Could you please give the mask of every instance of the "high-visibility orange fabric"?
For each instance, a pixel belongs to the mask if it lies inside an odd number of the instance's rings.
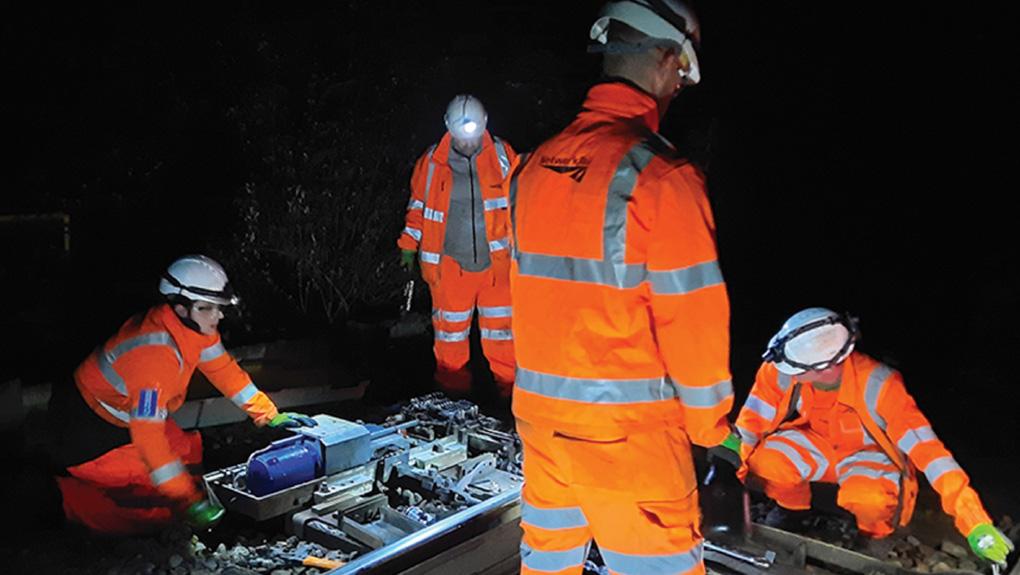
[[[624,436],[601,435],[590,437],[571,436],[520,420],[517,427],[523,446],[523,469],[526,479],[522,494],[522,574],[581,574],[592,538],[596,540],[605,563],[612,573],[704,574],[696,484],[687,436],[678,428],[634,432]]]
[[[469,336],[475,309],[479,315],[480,339],[484,353],[502,394],[509,397],[513,385],[515,365],[511,326],[510,295],[507,277],[498,278],[491,268],[478,272],[465,272],[453,258],[444,258],[440,264],[443,279],[432,287],[432,318],[435,334],[434,350],[437,361],[435,379],[447,392],[464,393],[470,390],[471,374],[467,366],[470,356]]]
[[[68,469],[68,476],[57,476],[57,482],[62,494],[64,511],[67,518],[98,532],[119,535],[143,534],[155,531],[171,522],[182,510],[182,502],[168,497],[155,488],[149,479],[149,469],[135,444],[128,444],[114,449],[95,459]],[[202,458],[202,441],[199,432],[184,432],[171,420],[165,425],[166,439],[172,450],[179,455],[184,465],[200,465]]]
[[[729,368],[729,304],[716,253],[715,226],[700,171],[675,155],[674,147],[657,134],[657,104],[651,96],[628,83],[612,82],[593,86],[580,114],[565,130],[540,146],[516,169],[507,184],[511,196],[514,248],[511,276],[517,373],[512,410],[517,418],[560,430],[585,433],[594,430],[620,431],[683,428],[697,445],[718,445],[728,434],[727,416],[733,402]]]
[[[737,419],[745,465],[740,471],[742,477],[750,471],[772,483],[771,494],[780,504],[792,508],[805,508],[810,504],[809,491],[804,495],[809,481],[840,481],[842,506],[853,509],[861,528],[879,536],[890,532],[896,523],[906,526],[912,514],[917,494],[916,470],[921,470],[940,496],[944,511],[954,517],[957,529],[966,536],[977,524],[991,521],[977,494],[969,485],[969,478],[935,434],[930,424],[907,392],[900,373],[856,350],[845,361],[839,390],[832,408],[816,411],[815,392],[809,383],[799,385],[796,378],[779,373],[771,363],[764,363],[759,370],[754,385]],[[833,475],[820,476],[808,450],[797,440],[796,434],[804,435],[823,455],[816,463],[827,466]],[[772,440],[789,443],[811,471],[807,474],[797,472],[797,457],[787,450],[785,464],[779,446],[768,447]],[[816,431],[827,427],[812,421],[820,416],[829,420],[827,437]],[[800,399],[791,409],[796,389]],[[898,505],[891,506],[890,497],[899,498]]]
[[[168,304],[152,307],[147,313],[130,318],[112,338],[87,357],[74,374],[76,385],[88,405],[107,423],[130,429],[131,444],[149,471],[149,480],[165,497],[185,503],[199,499],[201,495],[191,476],[187,473],[180,453],[168,441],[168,416],[183,404],[194,369],[198,368],[216,388],[252,417],[257,425],[265,424],[279,413],[272,401],[254,386],[249,377],[223,347],[218,334],[204,335],[186,327]],[[115,474],[116,463],[101,468]]]

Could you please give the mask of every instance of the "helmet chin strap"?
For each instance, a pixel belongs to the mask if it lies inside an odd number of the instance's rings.
[[[192,306],[195,304],[182,296],[178,296],[174,298],[168,298],[168,302],[173,310],[175,314],[184,326],[202,335],[204,335],[199,325],[191,316]],[[176,307],[178,305],[184,306],[187,311],[186,315],[182,316],[177,312]]]

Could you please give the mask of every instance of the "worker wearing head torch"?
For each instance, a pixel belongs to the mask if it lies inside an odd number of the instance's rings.
[[[907,391],[900,373],[854,349],[859,334],[855,319],[817,306],[793,314],[771,339],[751,392],[737,418],[737,435],[724,445],[738,448],[743,464],[738,474],[746,478],[748,473],[763,480],[765,493],[778,503],[764,521],[774,526],[790,526],[798,511],[811,508],[810,482],[838,483],[837,503],[855,516],[860,533],[873,538],[883,538],[910,521],[918,489],[916,471],[920,470],[941,497],[942,505],[978,557],[1002,564],[1013,545],[994,525],[964,472],[940,440]]]

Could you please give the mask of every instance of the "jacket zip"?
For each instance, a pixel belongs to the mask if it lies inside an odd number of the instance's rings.
[[[468,156],[469,177],[471,196],[471,215],[472,243],[474,263],[478,264],[477,236],[477,232],[475,224],[475,193],[472,158]]]

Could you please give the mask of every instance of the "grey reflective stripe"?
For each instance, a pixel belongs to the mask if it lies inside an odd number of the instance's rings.
[[[750,393],[745,403],[744,407],[757,414],[770,422],[775,418],[776,412],[776,407],[755,395]]]
[[[603,259],[615,265],[623,265],[626,251],[626,226],[628,207],[640,173],[654,157],[653,149],[645,142],[640,142],[632,147],[623,157],[608,187],[608,195],[605,208],[603,227]]]
[[[893,370],[887,366],[880,364],[873,369],[866,382],[865,397],[865,404],[870,416],[879,426],[883,431],[887,429],[887,424],[885,420],[878,412],[878,401],[885,384],[891,374],[893,374]]]
[[[798,396],[797,400],[796,407],[797,412],[802,413],[803,413],[803,398],[802,396]]]
[[[99,369],[108,383],[119,393],[124,396],[128,396],[127,384],[114,368],[114,364],[119,357],[142,346],[155,345],[163,345],[171,348],[178,361],[179,369],[183,369],[183,362],[182,357],[171,335],[166,332],[152,332],[125,340],[106,353],[101,347],[96,350],[96,358]]]
[[[517,227],[516,212],[518,189],[518,177],[528,156],[524,156],[516,169],[510,179],[509,193],[510,209],[510,218],[511,230],[513,237],[517,238]],[[520,251],[517,247],[518,243],[514,243],[515,248],[512,252],[512,257],[519,261],[520,255]]]
[[[568,529],[588,526],[588,523],[580,507],[546,508],[537,508],[523,501],[521,512],[521,522],[543,529],[550,530]]]
[[[660,295],[677,295],[686,294],[704,288],[723,284],[723,277],[717,261],[713,260],[687,267],[666,271],[648,271],[648,277],[653,293]]]
[[[861,476],[876,479],[885,479],[898,486],[900,481],[900,472],[889,470],[879,470],[871,468],[861,467],[851,467],[844,473],[839,475],[837,482],[841,485],[849,478],[855,476]]]
[[[421,261],[432,264],[439,264],[440,258],[440,254],[432,252],[420,251],[420,257]]]
[[[783,430],[774,435],[789,440],[806,450],[814,461],[815,465],[815,472],[811,477],[811,481],[818,481],[823,477],[828,469],[829,465],[827,458],[821,452],[803,433],[798,430]]]
[[[497,340],[513,340],[512,331],[508,329],[493,329],[481,328],[480,333],[482,339]]]
[[[961,468],[952,456],[946,456],[936,459],[929,463],[923,471],[929,483],[934,486],[936,480],[946,473],[957,470],[961,470]]]
[[[510,161],[503,142],[498,138],[493,137],[494,145],[503,178],[505,178],[510,167]]]
[[[736,429],[741,438],[742,443],[746,444],[750,446],[754,446],[758,444],[759,439],[758,435],[746,429],[736,425]]]
[[[930,426],[924,426],[907,430],[897,444],[898,447],[901,451],[909,456],[914,447],[923,442],[938,439]]]
[[[505,249],[509,246],[509,238],[504,237],[499,239],[490,241],[488,242],[490,251],[496,251],[500,250]]]
[[[837,474],[842,474],[849,468],[862,463],[871,463],[896,466],[884,453],[868,451],[864,451],[855,453],[839,462],[836,467]]]
[[[792,383],[792,378],[789,374],[779,373],[777,382],[780,389],[784,392],[789,388]]]
[[[435,330],[435,339],[439,341],[450,342],[457,342],[464,341],[469,337],[470,331],[470,326],[469,328],[461,331],[449,331]]]
[[[424,218],[427,220],[434,221],[440,223],[444,222],[444,214],[443,212],[426,207],[424,210]]]
[[[811,474],[811,467],[794,448],[784,443],[776,441],[772,441],[766,439],[763,449],[770,449],[781,453],[786,456],[789,461],[796,467],[802,479],[807,481]]]
[[[642,264],[625,264],[615,265],[609,262],[591,259],[544,255],[517,251],[520,275],[603,285],[623,289],[636,288],[646,279],[646,267]]]
[[[507,208],[509,204],[508,203],[508,199],[505,197],[500,197],[494,199],[484,200],[483,204],[485,211],[490,211],[502,208]]]
[[[157,487],[169,481],[182,474],[186,473],[186,469],[179,459],[155,469],[150,472],[150,479],[153,485]]]
[[[125,423],[130,423],[131,417],[129,413],[115,408],[97,399],[97,401],[101,407],[102,407],[113,416],[119,420]]]
[[[676,384],[680,394],[680,398],[684,406],[698,408],[711,408],[719,406],[725,401],[732,398],[733,394],[731,381],[724,380],[710,386],[704,387],[698,387]]]
[[[520,552],[522,564],[530,569],[538,571],[557,572],[573,567],[583,565],[588,553],[588,544],[567,550],[559,551],[541,551],[533,549],[522,542],[520,546]]]
[[[461,322],[470,320],[472,316],[473,310],[471,309],[464,311],[449,311],[436,308],[433,312],[433,316],[437,317],[443,321],[454,322]]]
[[[577,378],[546,374],[526,369],[518,365],[515,386],[520,389],[550,398],[602,404],[622,404],[676,399],[678,395],[676,388],[666,377],[643,379],[618,380]]]
[[[435,166],[432,160],[432,155],[437,145],[432,145],[427,152],[427,159],[428,165],[426,183],[424,193],[424,204],[428,204],[429,193],[433,178]]]
[[[412,198],[411,199],[408,204],[407,209],[410,210],[422,210],[424,207],[424,203],[420,200]]]
[[[217,343],[202,350],[199,360],[201,362],[207,362],[216,359],[227,352],[221,342],[217,342]]]
[[[606,565],[612,572],[629,575],[678,575],[688,572],[702,563],[702,544],[699,543],[689,551],[667,555],[646,555],[626,554],[610,551],[600,547],[599,551],[605,561]]]
[[[877,445],[876,441],[873,438],[870,433],[867,429],[862,427],[863,437],[863,445]]]
[[[492,318],[511,317],[512,313],[512,306],[479,306],[479,317]]]
[[[422,237],[422,231],[418,229],[406,226],[403,231],[416,240],[420,242]]]
[[[168,412],[165,408],[157,409],[156,414],[149,416],[139,416],[137,410],[137,409],[132,410],[130,417],[131,421],[164,422],[168,416]]]
[[[243,409],[244,404],[251,400],[259,391],[257,387],[252,383],[248,383],[243,389],[229,399],[235,404]]]

